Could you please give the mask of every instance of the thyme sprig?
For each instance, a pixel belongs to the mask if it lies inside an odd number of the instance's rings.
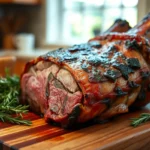
[[[8,70],[6,70],[6,78],[0,77],[0,120],[4,122],[8,122],[12,123],[17,124],[31,125],[31,121],[27,120],[24,120],[22,114],[27,113],[28,111],[28,106],[26,105],[21,105],[19,102],[20,88],[19,77],[14,75],[15,76],[10,76],[8,72]]]
[[[144,113],[140,114],[141,115],[137,118],[131,118],[132,122],[131,120],[131,126],[132,126],[136,127],[143,123],[148,122],[146,121],[150,121],[150,113]]]

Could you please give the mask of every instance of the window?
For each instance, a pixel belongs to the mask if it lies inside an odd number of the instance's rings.
[[[116,19],[120,18],[125,19],[129,22],[131,26],[134,26],[137,22],[137,6],[138,0],[47,0],[47,35],[46,40],[47,38],[47,43],[51,43],[72,44],[85,42],[89,39],[95,35],[95,32],[102,32],[106,30],[113,24]]]

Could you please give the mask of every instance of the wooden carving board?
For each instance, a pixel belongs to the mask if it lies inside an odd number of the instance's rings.
[[[130,118],[138,117],[140,113],[145,112],[150,112],[150,108],[145,108],[145,109],[138,111],[122,115],[116,118],[112,121],[104,124],[99,124],[93,125],[76,130],[67,130],[47,124],[43,119],[33,113],[29,113],[25,118],[29,118],[33,121],[33,125],[31,126],[13,125],[4,123],[0,123],[0,150],[15,150],[19,149],[24,150],[150,150],[150,122],[144,124],[140,126],[135,128],[130,126]]]

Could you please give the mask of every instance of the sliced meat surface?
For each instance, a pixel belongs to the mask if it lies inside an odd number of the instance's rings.
[[[70,73],[70,72],[64,69],[60,69],[57,75],[57,79],[63,84],[65,88],[71,92],[75,92],[75,91],[79,90],[78,86],[75,80]]]

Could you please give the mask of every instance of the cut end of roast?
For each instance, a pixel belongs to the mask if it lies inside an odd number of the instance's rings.
[[[77,106],[79,106],[82,100],[82,93],[75,80],[69,71],[56,65],[56,64],[49,62],[40,61],[35,65],[30,68],[28,72],[24,74],[21,80],[22,92],[22,100],[28,102],[32,110],[35,112],[44,114],[46,120],[52,120],[56,122],[67,122],[71,118],[74,111]],[[77,118],[73,116],[75,120]]]

